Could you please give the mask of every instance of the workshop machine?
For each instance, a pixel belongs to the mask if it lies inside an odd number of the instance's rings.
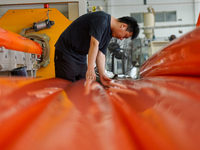
[[[25,68],[28,76],[35,77],[55,77],[54,64],[54,45],[59,36],[62,32],[71,22],[61,13],[57,9],[53,8],[47,8],[43,9],[29,9],[9,10],[4,14],[0,20],[0,26],[1,30],[0,39],[3,40],[5,39],[6,32],[9,32],[9,35],[7,35],[7,42],[0,45],[0,76],[4,76],[11,75],[12,70],[21,71],[21,69]],[[37,45],[37,48],[32,46]],[[22,35],[20,36],[16,34]],[[35,42],[31,42],[31,40]]]

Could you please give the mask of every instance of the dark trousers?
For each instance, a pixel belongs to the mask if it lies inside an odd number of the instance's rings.
[[[85,79],[87,68],[87,64],[81,64],[76,62],[71,56],[66,54],[64,56],[60,51],[56,50],[55,51],[55,55],[54,59],[55,65],[55,74],[57,78],[60,78],[68,80],[74,82],[81,79]]]

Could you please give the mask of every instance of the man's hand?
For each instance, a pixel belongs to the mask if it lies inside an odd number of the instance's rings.
[[[88,68],[86,74],[86,80],[90,80],[95,81],[96,79],[96,75],[94,69],[95,68]]]
[[[111,80],[106,74],[104,74],[100,76],[101,83],[105,86],[109,85],[109,84]]]
[[[91,35],[90,46],[88,54],[88,68],[86,74],[86,80],[90,80],[95,81],[96,79],[96,75],[94,69],[95,63],[97,56],[99,44],[98,40],[97,40],[92,36]]]
[[[85,95],[88,95],[90,93],[91,87],[91,86],[94,80],[95,82],[96,79],[96,75],[94,69],[95,68],[88,68],[86,74],[85,90]]]

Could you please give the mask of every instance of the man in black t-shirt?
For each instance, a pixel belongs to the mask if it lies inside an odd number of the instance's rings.
[[[130,17],[124,17],[116,19],[110,15],[102,11],[96,11],[98,12],[88,13],[79,17],[67,27],[65,31],[61,34],[55,45],[55,71],[56,77],[65,79],[73,82],[81,79],[92,80],[92,81],[96,80],[96,75],[94,70],[95,66],[95,61],[97,66],[100,77],[101,83],[106,86],[110,80],[105,73],[105,54],[109,43],[112,37],[120,39],[129,38],[129,37],[136,38],[139,33],[139,28],[137,22],[134,18]],[[86,57],[88,53],[88,64],[86,61]]]

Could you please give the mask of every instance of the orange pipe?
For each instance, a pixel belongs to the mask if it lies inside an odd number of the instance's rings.
[[[37,43],[31,40],[20,35],[4,29],[0,28],[0,46],[5,47],[7,49],[9,49],[23,52],[36,54],[40,54],[40,55],[42,54],[42,50],[41,46]]]

